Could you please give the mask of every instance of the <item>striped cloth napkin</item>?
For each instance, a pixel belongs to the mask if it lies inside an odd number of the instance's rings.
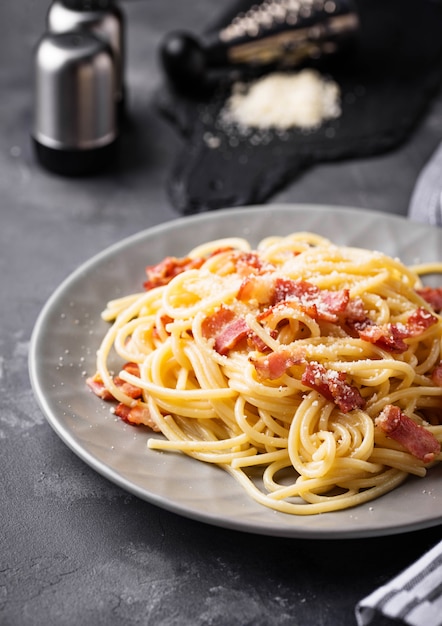
[[[392,619],[397,620],[397,624],[405,624],[411,626],[442,626],[442,540],[408,568],[385,585],[379,588],[358,603],[356,607],[356,617],[358,626],[375,626],[379,623],[378,619],[382,616]]]
[[[440,144],[433,154],[428,162],[422,170],[418,177],[411,197],[408,215],[411,220],[422,222],[437,226],[442,226],[442,144]]]

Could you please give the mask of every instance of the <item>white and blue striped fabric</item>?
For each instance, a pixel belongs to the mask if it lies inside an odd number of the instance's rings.
[[[401,623],[411,626],[442,626],[442,540],[417,561],[395,578],[359,602],[356,608],[356,617],[358,626],[377,625],[377,619],[381,616],[397,620]]]
[[[410,202],[408,215],[411,220],[422,222],[441,227],[442,225],[442,143],[435,151],[417,178]]]

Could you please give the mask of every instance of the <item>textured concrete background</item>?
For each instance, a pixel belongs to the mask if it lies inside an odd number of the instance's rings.
[[[130,116],[123,138],[122,165],[117,174],[79,182],[56,177],[42,170],[35,162],[29,139],[32,105],[31,62],[33,48],[43,31],[48,0],[21,0],[0,2],[0,428],[0,623],[4,626],[144,625],[161,626],[246,625],[353,626],[355,602],[404,567],[440,537],[440,528],[401,536],[355,541],[303,541],[251,536],[200,524],[163,511],[122,491],[89,468],[60,441],[47,424],[31,392],[27,370],[27,355],[32,329],[41,307],[59,283],[86,259],[125,236],[177,216],[168,199],[164,185],[180,139],[158,115],[152,102],[161,79],[157,58],[157,47],[164,33],[176,27],[199,28],[211,20],[218,4],[215,0],[135,0],[126,3],[128,53],[126,70]],[[376,158],[315,167],[276,195],[274,202],[304,202],[346,205],[405,214],[416,176],[442,138],[442,98],[431,104],[427,115],[409,141],[398,150]]]

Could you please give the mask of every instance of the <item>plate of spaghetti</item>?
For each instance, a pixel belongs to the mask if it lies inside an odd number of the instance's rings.
[[[442,231],[398,217],[357,209],[310,205],[271,205],[228,209],[179,219],[136,234],[95,255],[62,283],[43,308],[32,335],[29,366],[33,389],[46,418],[64,442],[91,467],[125,490],[160,507],[206,523],[264,535],[312,538],[344,538],[394,534],[442,523]]]

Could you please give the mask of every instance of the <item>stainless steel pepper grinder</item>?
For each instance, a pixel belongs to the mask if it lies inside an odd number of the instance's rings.
[[[117,108],[121,114],[124,108],[125,94],[124,74],[125,66],[125,21],[123,12],[114,0],[53,0],[48,10],[46,19],[48,33],[63,33],[85,31],[89,32],[104,40],[111,47],[114,57],[116,76],[116,89],[115,96]]]
[[[32,135],[37,157],[47,169],[66,175],[83,175],[95,173],[111,165],[114,161],[124,100],[124,22],[122,13],[113,0],[54,0],[48,9],[46,31],[37,46],[34,59],[34,119]]]
[[[113,162],[118,135],[118,128],[115,99],[116,84],[114,58],[110,47],[102,40],[87,32],[69,32],[60,34],[46,33],[38,43],[34,58],[34,115],[32,137],[37,157],[41,164],[49,170],[64,175],[86,175],[95,173],[108,167]]]

